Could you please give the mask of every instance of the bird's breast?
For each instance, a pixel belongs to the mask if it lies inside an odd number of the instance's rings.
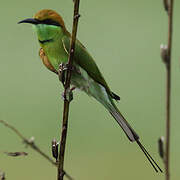
[[[50,41],[52,42],[44,43],[45,44],[40,43],[41,47],[44,49],[45,53],[47,56],[50,62],[54,68],[55,68],[58,72],[59,66],[61,63],[66,63],[68,60],[68,56],[64,49],[62,44],[58,43],[61,41],[58,42],[54,41]]]

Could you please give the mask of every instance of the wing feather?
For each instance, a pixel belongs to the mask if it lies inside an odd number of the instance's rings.
[[[74,59],[75,63],[76,63],[87,72],[90,77],[95,81],[102,85],[106,90],[109,95],[113,98],[117,100],[120,100],[120,97],[111,92],[109,87],[108,86],[99,69],[98,68],[98,67],[93,59],[84,46],[77,40],[76,39],[75,50]],[[65,50],[68,54],[70,47],[70,37],[68,36],[64,36],[62,39],[63,45],[65,49]]]

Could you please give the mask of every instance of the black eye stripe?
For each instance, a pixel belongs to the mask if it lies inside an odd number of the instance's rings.
[[[38,22],[38,24],[45,24],[50,25],[61,26],[59,23],[51,19],[40,20],[36,19]]]

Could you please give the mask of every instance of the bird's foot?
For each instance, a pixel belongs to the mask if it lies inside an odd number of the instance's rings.
[[[61,63],[59,66],[58,74],[60,82],[61,81],[64,87],[65,84],[65,73],[67,70],[68,69],[67,64]]]
[[[69,88],[64,91],[64,93],[62,93],[62,99],[65,100],[65,99],[70,102],[71,101],[73,100],[73,90],[75,90],[75,87],[71,87],[73,88]]]
[[[62,83],[64,87],[65,85],[65,78],[67,73],[66,72],[69,68],[72,72],[73,70],[73,73],[81,74],[80,70],[76,67],[74,66],[70,67],[68,63],[61,63],[59,66],[58,74],[59,78],[59,79]]]

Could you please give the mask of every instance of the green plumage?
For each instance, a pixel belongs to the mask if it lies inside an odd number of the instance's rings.
[[[90,96],[92,96],[102,104],[111,114],[122,128],[125,133],[130,141],[135,141],[139,139],[139,136],[135,132],[130,126],[125,119],[121,114],[118,109],[115,105],[112,99],[120,100],[119,96],[112,92],[106,82],[96,64],[91,55],[87,51],[85,47],[77,40],[76,40],[74,57],[73,64],[75,68],[76,68],[78,72],[72,72],[71,84],[87,93]],[[69,35],[71,34],[57,26],[41,24],[35,26],[38,37],[40,44],[53,67],[58,71],[60,63],[67,63],[69,54],[70,44],[70,38],[72,37]]]
[[[131,127],[122,115],[114,103],[113,99],[119,100],[120,98],[110,90],[110,89],[92,57],[87,51],[85,47],[76,39],[75,47],[75,51],[73,63],[73,67],[71,79],[71,84],[77,88],[87,93],[88,95],[93,97],[103,105],[110,113],[121,127],[130,141],[134,142],[135,141],[141,149],[155,170],[157,172],[158,172],[157,168],[162,172],[161,168],[157,164],[145,148],[139,141],[139,137],[136,133]],[[57,73],[60,64],[68,62],[71,34],[66,30],[63,20],[59,14],[52,10],[44,9],[35,14],[34,18],[29,18],[21,21],[18,23],[29,23],[34,24],[35,29],[41,46],[41,58],[45,66],[50,70]]]
[[[85,47],[77,40],[76,41],[75,48],[75,52],[74,59],[75,63],[79,65],[79,66],[85,70],[92,79],[102,85],[106,90],[109,95],[113,98],[117,100],[120,100],[120,98],[112,92],[111,93],[110,89],[107,84],[101,73],[98,68],[95,62],[88,52],[87,51]],[[70,36],[65,36],[62,38],[63,46],[66,50],[66,52],[69,52],[70,46]]]

